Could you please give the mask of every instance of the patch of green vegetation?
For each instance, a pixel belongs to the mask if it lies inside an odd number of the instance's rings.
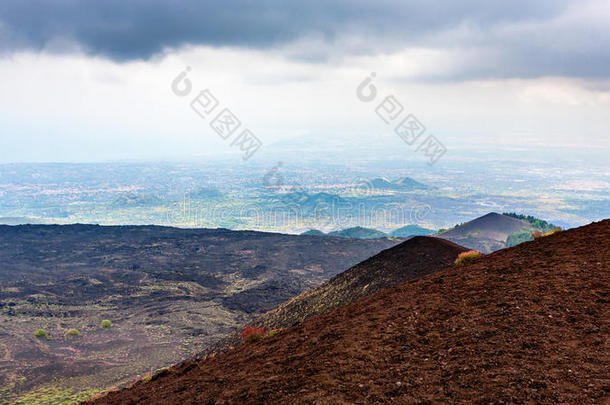
[[[508,236],[506,242],[506,247],[512,247],[524,242],[530,241],[534,239],[532,232],[538,231],[542,234],[549,234],[561,228],[559,228],[548,222],[530,215],[518,214],[513,212],[511,213],[503,213],[503,215],[509,216],[526,222],[530,224],[531,228],[525,228]]]
[[[279,329],[275,329],[270,331],[269,330],[268,337],[273,337],[279,334],[282,331]]]
[[[26,377],[18,377],[14,375],[8,375],[4,386],[0,387],[0,404],[7,404],[9,399],[14,396],[13,391],[16,387],[26,382]]]
[[[506,247],[512,247],[517,245],[521,243],[533,240],[532,229],[526,229],[513,233],[508,236],[506,242]]]
[[[100,325],[102,329],[103,328],[108,328],[112,326],[112,322],[110,320],[104,319],[106,320],[102,320]]]
[[[43,329],[39,329],[33,333],[34,336],[40,338],[45,338],[48,340],[50,340],[50,335]]]
[[[70,329],[69,329],[65,332],[65,336],[69,338],[77,337],[80,336],[80,332],[77,330],[73,328]]]
[[[535,217],[530,215],[518,214],[513,212],[511,213],[503,213],[503,215],[509,216],[529,223],[532,227],[541,231],[545,233],[554,230],[556,226],[548,222]]]
[[[78,392],[70,388],[65,388],[53,386],[45,386],[13,399],[11,403],[15,405],[67,405],[79,403],[88,399],[98,391],[93,390]]]

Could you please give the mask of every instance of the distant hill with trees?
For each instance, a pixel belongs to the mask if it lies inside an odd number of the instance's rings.
[[[420,226],[416,225],[409,225],[396,229],[389,234],[394,237],[400,237],[421,236],[425,236],[430,235],[436,233],[436,231],[431,229],[424,228]]]
[[[344,238],[357,239],[371,239],[386,238],[391,236],[383,232],[375,229],[356,226],[358,227],[354,227],[345,229],[326,233],[316,229],[311,229],[303,233],[300,235],[319,236],[331,236]]]

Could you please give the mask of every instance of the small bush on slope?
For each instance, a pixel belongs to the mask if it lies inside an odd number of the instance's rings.
[[[475,258],[482,256],[481,252],[474,250],[470,250],[472,251],[463,252],[459,254],[455,262],[456,265],[460,265]]]
[[[555,227],[550,231],[546,232],[542,232],[537,230],[533,231],[531,234],[534,239],[536,239],[554,234],[555,233],[563,231],[561,230],[563,229],[559,227]]]
[[[261,328],[253,326],[248,326],[241,333],[243,343],[254,343],[261,340],[266,337],[272,337],[276,336],[282,332],[284,328],[275,329],[267,331],[265,328]]]
[[[80,336],[80,332],[77,330],[73,328],[66,331],[65,336],[69,338]]]
[[[50,340],[50,336],[49,335],[45,330],[41,329],[40,329],[36,331],[32,334],[36,337],[43,338],[47,338],[45,339]]]
[[[109,320],[102,320],[101,323],[101,327],[104,328],[108,328],[112,326],[112,322]]]
[[[254,343],[260,340],[264,337],[265,333],[265,329],[253,326],[248,326],[241,333],[243,343]]]
[[[279,329],[275,329],[268,332],[268,337],[273,337],[279,334],[283,329],[281,328]]]
[[[558,232],[561,232],[562,230],[562,228],[560,227],[556,227],[552,229],[552,230],[545,233],[544,234],[543,236],[548,236]]]

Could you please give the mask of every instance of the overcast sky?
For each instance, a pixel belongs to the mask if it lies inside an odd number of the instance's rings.
[[[356,137],[373,142],[393,132],[375,113],[375,107],[385,96],[394,95],[408,113],[414,113],[428,130],[450,146],[471,143],[610,147],[610,3],[606,0],[493,1],[489,0],[443,1],[280,0],[172,1],[3,0],[0,4],[0,162],[33,161],[83,161],[177,157],[225,153],[231,149],[188,105],[199,91],[208,88],[224,107],[229,108],[265,145],[299,136]],[[356,87],[373,71],[379,96],[373,103],[365,103],[356,98]],[[180,97],[171,92],[171,81],[188,66],[193,90],[189,96]]]

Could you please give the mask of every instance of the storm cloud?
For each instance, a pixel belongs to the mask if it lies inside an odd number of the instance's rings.
[[[610,74],[610,8],[605,1],[526,0],[506,1],[478,0],[453,1],[429,0],[390,1],[336,0],[227,0],[220,2],[188,0],[179,1],[145,0],[72,0],[42,1],[5,0],[0,3],[0,50],[5,54],[23,50],[59,53],[76,51],[117,61],[144,60],[189,45],[262,49],[286,49],[299,41],[311,40],[321,44],[322,52],[310,57],[312,62],[361,54],[383,54],[413,48],[438,50],[453,55],[460,65],[445,72],[445,79],[454,79],[559,76],[591,78],[607,78]],[[297,56],[308,60],[307,52],[286,52],[287,57]]]

